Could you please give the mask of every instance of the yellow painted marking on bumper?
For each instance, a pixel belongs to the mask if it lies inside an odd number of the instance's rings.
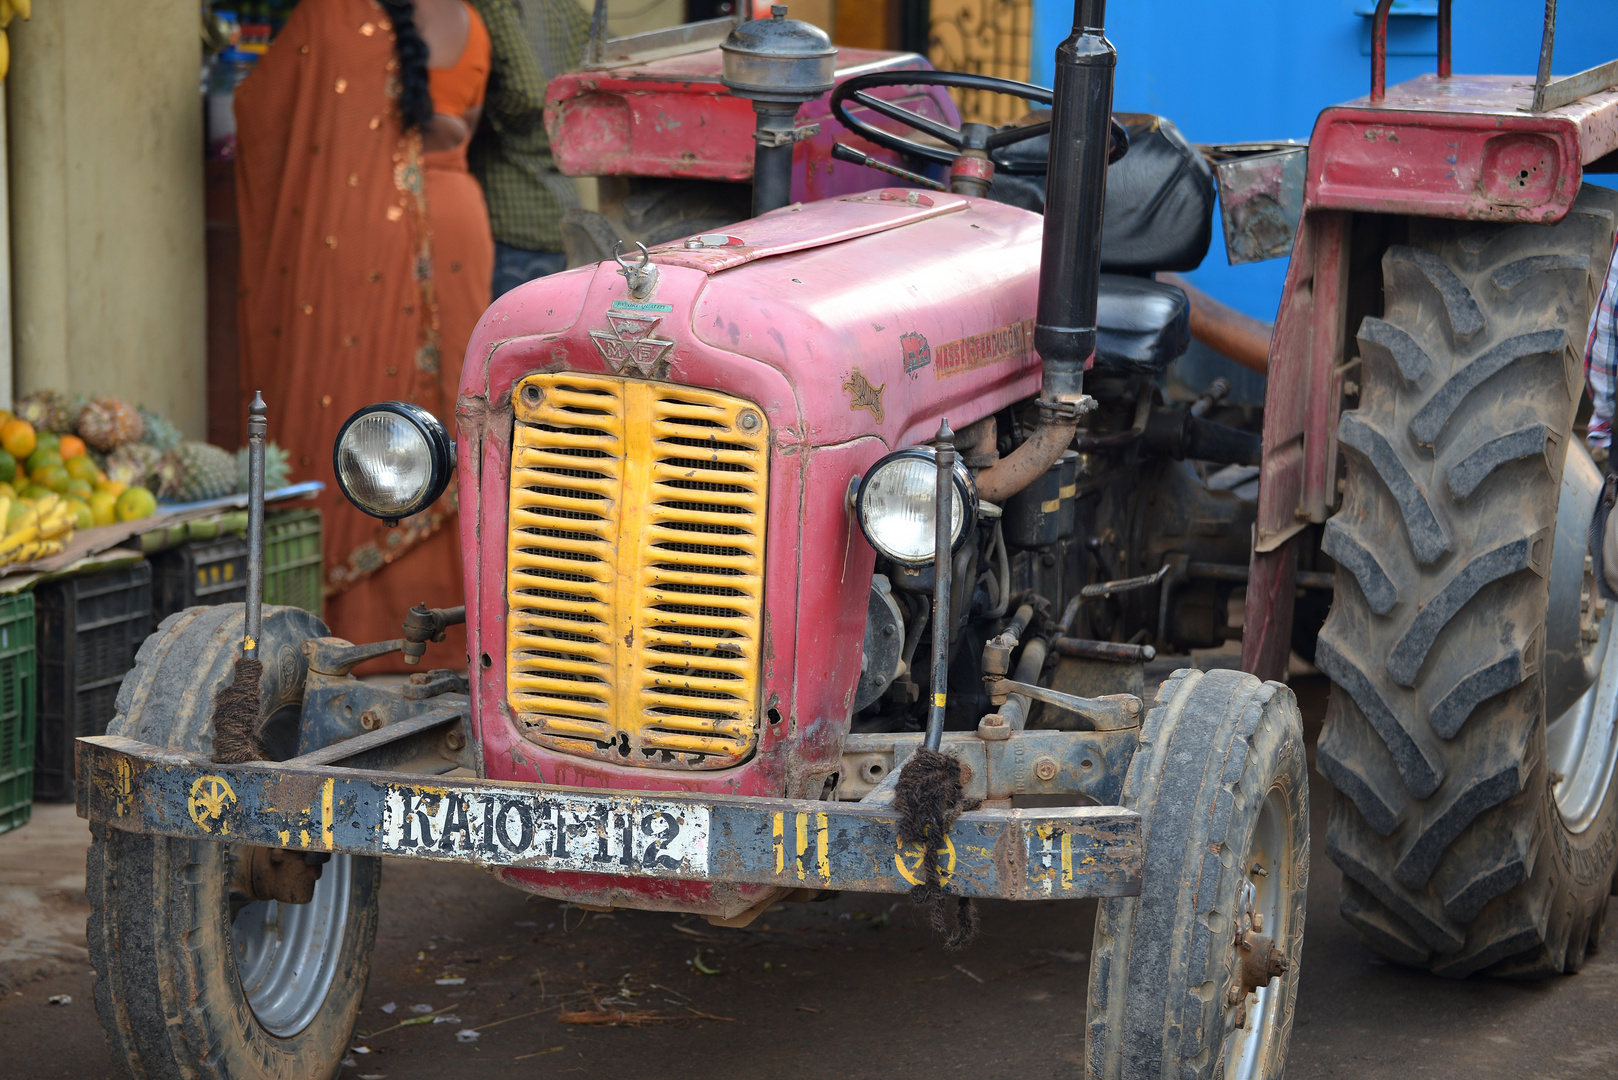
[[[334,779],[328,777],[324,782],[322,790],[322,815],[323,843],[327,850],[334,850],[334,833],[335,819],[333,802],[334,798]]]

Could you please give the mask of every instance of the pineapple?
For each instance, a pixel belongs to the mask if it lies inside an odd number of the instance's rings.
[[[153,447],[139,442],[124,444],[105,457],[104,469],[109,479],[125,483],[130,486],[146,486],[154,489],[159,465],[163,455]]]
[[[162,456],[159,469],[159,495],[182,502],[191,502],[215,498],[230,494],[234,489],[238,478],[235,456],[223,449],[203,442],[182,442]]]
[[[106,397],[93,399],[77,414],[77,432],[88,446],[109,452],[120,445],[140,439],[144,426],[140,414],[126,403],[115,398]]]
[[[265,447],[265,492],[272,492],[286,486],[290,480],[290,454],[271,440]],[[246,493],[249,489],[249,448],[243,447],[237,451],[236,460],[237,477],[235,490],[239,493]]]
[[[40,390],[26,395],[17,401],[15,411],[17,417],[27,421],[39,431],[62,433],[72,433],[76,412],[75,403],[65,395],[53,390]]]
[[[143,424],[143,432],[138,440],[164,452],[170,450],[182,441],[183,435],[177,427],[161,414],[140,405],[137,410]]]

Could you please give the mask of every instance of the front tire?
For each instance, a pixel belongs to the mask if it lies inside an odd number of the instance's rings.
[[[1323,550],[1338,562],[1335,601],[1314,661],[1334,682],[1317,763],[1335,789],[1326,850],[1345,875],[1340,911],[1370,947],[1396,961],[1457,978],[1479,972],[1530,977],[1577,970],[1598,939],[1618,853],[1618,804],[1609,757],[1603,769],[1581,768],[1585,754],[1610,752],[1614,697],[1593,687],[1618,675],[1604,662],[1613,634],[1589,622],[1600,605],[1585,571],[1585,532],[1600,477],[1572,432],[1582,388],[1581,356],[1589,313],[1612,246],[1618,194],[1586,186],[1563,222],[1549,226],[1411,220],[1410,240],[1383,255],[1385,311],[1359,325],[1362,399],[1338,426],[1347,466],[1343,506],[1324,529]],[[1577,801],[1558,772],[1584,778]]]
[[[1309,860],[1307,772],[1301,718],[1291,690],[1240,672],[1181,670],[1159,688],[1126,779],[1123,804],[1141,813],[1145,863],[1140,896],[1101,900],[1098,910],[1089,988],[1088,1075],[1094,1080],[1188,1080],[1280,1078],[1284,1069],[1298,984]],[[1268,936],[1285,959],[1281,973],[1244,981],[1239,929]]]
[[[96,972],[95,1002],[114,1059],[128,1076],[148,1080],[201,1076],[218,1080],[306,1080],[336,1076],[357,1022],[375,936],[380,868],[378,859],[338,855],[326,864],[309,905],[248,900],[232,892],[233,856],[229,845],[141,835],[95,824],[87,866],[90,956]],[[144,643],[118,694],[118,713],[108,732],[206,757],[212,750],[211,708],[216,690],[230,680],[242,637],[242,607],[191,608],[171,617]],[[307,666],[300,645],[327,632],[320,621],[297,608],[265,608],[260,648],[264,663],[261,730],[273,746],[299,711]]]

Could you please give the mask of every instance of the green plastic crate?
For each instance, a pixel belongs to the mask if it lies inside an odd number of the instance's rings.
[[[265,567],[264,600],[266,604],[299,607],[323,619],[323,537],[321,513],[317,508],[276,511],[267,514],[265,526]]]
[[[36,719],[36,665],[34,597],[30,591],[0,596],[0,834],[22,826],[30,820],[34,786]]]

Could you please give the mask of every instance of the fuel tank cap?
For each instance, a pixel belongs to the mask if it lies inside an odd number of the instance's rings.
[[[721,82],[738,97],[756,100],[795,102],[813,100],[834,86],[837,50],[826,33],[808,22],[787,18],[787,5],[772,5],[770,18],[739,23],[721,45],[723,60]]]

